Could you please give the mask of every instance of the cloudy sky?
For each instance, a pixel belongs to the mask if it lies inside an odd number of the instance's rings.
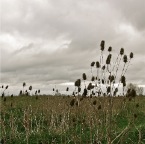
[[[88,75],[90,75],[90,63],[97,60],[99,58],[100,50],[100,40],[106,40],[106,49],[111,45],[113,49],[113,52],[117,54],[122,46],[125,50],[126,54],[133,52],[135,56],[134,57],[127,73],[127,81],[141,85],[145,85],[145,62],[144,58],[145,54],[145,21],[144,17],[145,13],[145,0],[66,0],[0,0],[0,12],[1,18],[0,22],[1,26],[0,33],[0,50],[1,54],[0,58],[1,70],[0,74],[1,78],[1,84],[8,84],[10,87],[10,92],[15,91],[18,87],[22,87],[22,83],[26,82],[27,86],[33,85],[34,89],[40,88],[44,94],[48,92],[55,84],[58,86],[73,82],[85,72]]]

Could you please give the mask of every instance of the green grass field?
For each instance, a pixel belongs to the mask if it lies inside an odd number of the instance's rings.
[[[60,96],[38,96],[37,100],[35,96],[19,96],[11,98],[6,96],[6,99],[0,98],[1,108],[1,128],[0,133],[1,139],[1,143],[6,144],[59,144],[95,144],[99,143],[106,144],[109,136],[111,138],[110,143],[115,144],[126,144],[124,143],[133,144],[145,144],[145,97],[138,96],[134,99],[130,100],[127,98],[121,97],[117,97],[113,98],[113,106],[111,110],[111,119],[109,119],[109,114],[110,110],[108,104],[109,98],[105,97],[83,98],[80,97],[78,102],[77,98],[72,97]],[[109,133],[108,134],[109,128],[111,128]]]

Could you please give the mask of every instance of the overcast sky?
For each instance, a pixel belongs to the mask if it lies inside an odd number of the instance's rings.
[[[1,58],[0,62],[1,66],[1,84],[8,84],[11,88],[15,89],[24,82],[29,85],[33,85],[35,89],[40,88],[45,92],[53,87],[54,84],[59,84],[72,82],[81,77],[82,73],[90,74],[90,63],[93,61],[97,61],[100,53],[100,40],[106,40],[106,49],[112,45],[113,51],[116,55],[122,46],[125,50],[126,54],[133,52],[135,56],[134,57],[127,73],[127,78],[128,82],[132,82],[141,85],[145,85],[145,17],[145,0],[69,0],[0,0],[1,29],[0,34],[0,42]]]

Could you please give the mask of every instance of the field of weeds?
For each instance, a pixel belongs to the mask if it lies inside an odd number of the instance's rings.
[[[108,103],[109,103],[109,97],[95,97],[91,98],[87,97],[85,98],[81,97],[65,96],[40,96],[37,98],[33,96],[19,96],[14,97],[7,97],[5,100],[1,98],[1,131],[1,143],[4,144],[52,144],[50,143],[59,144],[101,144],[105,144],[109,141],[113,144],[126,144],[124,143],[133,144],[145,144],[145,96],[138,96],[132,99],[124,97],[114,97],[113,100],[111,118],[111,120],[109,116],[110,111]]]

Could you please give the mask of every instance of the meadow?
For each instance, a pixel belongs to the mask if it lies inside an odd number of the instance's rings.
[[[1,138],[1,143],[6,144],[27,144],[25,143],[34,144],[52,144],[50,143],[59,144],[83,144],[97,144],[99,143],[106,144],[109,138],[111,139],[110,143],[119,144],[123,144],[127,143],[132,144],[141,144],[145,143],[145,96],[138,96],[134,99],[130,99],[125,97],[117,97],[113,98],[113,102],[111,122],[107,120],[109,115],[108,97],[98,97],[88,98],[68,96],[40,96],[37,98],[34,96],[16,96],[14,97],[8,97],[5,101],[1,98]],[[77,99],[81,100],[78,106]],[[107,132],[111,126],[110,133]]]
[[[40,90],[41,89],[34,91],[35,95],[32,95],[33,87],[29,85],[29,89],[25,89],[26,83],[23,81],[23,90],[20,90],[19,96],[5,96],[8,86],[2,86],[2,97],[0,98],[1,108],[1,135],[1,143],[4,144],[127,144],[145,144],[145,96],[143,96],[143,88],[138,89],[132,85],[127,86],[126,73],[134,56],[132,52],[129,55],[125,54],[124,48],[121,48],[115,59],[113,59],[112,47],[109,47],[105,54],[105,41],[103,40],[100,45],[100,60],[91,62],[90,66],[91,68],[91,78],[90,80],[84,72],[81,77],[74,82],[74,90],[72,95],[67,96],[59,95],[59,90],[54,88],[53,87],[54,96],[42,96]],[[120,87],[122,89],[121,96],[119,91]],[[67,86],[66,93],[70,90]],[[107,57],[104,59],[107,54]]]

